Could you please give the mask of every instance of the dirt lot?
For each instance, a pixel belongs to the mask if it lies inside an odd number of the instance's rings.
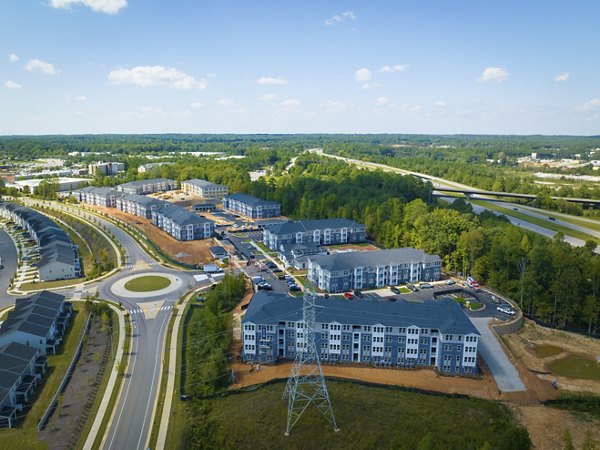
[[[146,236],[167,254],[182,262],[190,264],[201,264],[212,261],[214,259],[210,253],[209,248],[212,246],[218,245],[214,239],[208,239],[182,242],[177,240],[152,224],[150,220],[128,214],[113,208],[103,208],[95,207],[96,210],[122,220],[141,229]]]
[[[91,324],[87,340],[75,370],[62,396],[62,403],[56,408],[44,430],[39,433],[39,437],[47,442],[49,450],[74,448],[79,438],[96,397],[98,388],[104,374],[110,354],[109,339],[112,329],[109,325],[103,326],[100,316],[96,316]]]
[[[516,334],[505,336],[504,340],[513,355],[532,373],[539,379],[549,381],[556,378],[561,389],[572,391],[584,391],[600,394],[600,383],[596,380],[588,380],[563,377],[551,374],[547,368],[548,364],[569,354],[577,354],[593,359],[600,356],[600,341],[589,338],[578,334],[544,328],[531,321],[526,321],[522,329]],[[538,356],[534,350],[536,346],[554,346],[564,350],[560,353],[545,357]]]

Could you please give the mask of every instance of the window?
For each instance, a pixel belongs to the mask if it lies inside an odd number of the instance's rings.
[[[405,343],[406,339],[405,337],[399,337],[398,339],[398,343]]]

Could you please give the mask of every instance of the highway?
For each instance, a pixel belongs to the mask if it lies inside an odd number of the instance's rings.
[[[98,220],[101,225],[107,228],[124,247],[125,253],[124,269],[102,281],[78,286],[67,291],[69,297],[91,295],[97,292],[100,298],[120,302],[128,311],[132,320],[132,337],[129,366],[126,372],[121,394],[106,432],[102,449],[146,449],[153,420],[154,406],[159,388],[159,377],[162,365],[164,339],[173,304],[186,292],[195,287],[211,284],[210,279],[198,284],[194,276],[202,272],[191,272],[163,267],[149,255],[140,246],[130,235],[111,222],[75,207],[54,203],[54,207],[86,219]],[[114,292],[111,288],[116,281],[132,275],[150,274],[169,274],[179,277],[182,281],[181,287],[165,295],[154,296],[150,295],[143,298],[129,298]]]
[[[441,178],[397,168],[383,164],[363,161],[324,153],[321,149],[311,149],[310,152],[323,156],[341,160],[361,167],[380,170],[397,173],[404,175],[412,175],[429,181],[432,183],[434,190],[438,187],[450,187],[467,190],[477,190],[476,188]],[[556,216],[569,217],[592,224],[600,225],[600,222],[585,218],[552,212],[548,212],[543,210],[508,202],[499,202],[495,201],[496,204],[510,210],[516,208],[520,212],[544,221],[550,225],[555,224],[568,228],[586,233],[592,236],[600,238],[600,233],[592,228],[573,224],[566,221],[549,219],[549,214]],[[556,231],[506,214],[505,215],[512,224],[550,238],[555,237]],[[574,246],[581,246],[585,245],[585,241],[581,239],[565,234],[565,241]],[[475,213],[479,214],[484,210],[488,210],[497,214],[494,210],[479,205],[471,204]],[[472,195],[473,199],[487,200],[485,195]],[[440,198],[453,202],[456,197],[445,196]],[[596,246],[595,252],[600,254],[600,246]]]

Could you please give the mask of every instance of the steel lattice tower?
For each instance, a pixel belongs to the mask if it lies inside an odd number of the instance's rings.
[[[317,408],[331,424],[336,432],[340,430],[336,423],[321,366],[319,356],[315,342],[315,321],[316,317],[315,304],[317,297],[312,289],[306,289],[303,298],[304,346],[297,346],[297,354],[283,396],[288,398],[288,409],[287,426],[285,435],[289,436],[291,430],[311,404]]]

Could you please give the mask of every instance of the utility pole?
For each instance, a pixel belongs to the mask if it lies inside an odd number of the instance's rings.
[[[297,351],[294,363],[283,396],[288,398],[288,414],[285,435],[289,436],[292,428],[311,404],[319,410],[331,425],[335,432],[340,431],[336,423],[321,366],[315,340],[316,307],[315,303],[317,297],[312,287],[307,287],[304,292],[303,303],[303,315],[304,331],[303,342],[296,336]]]

